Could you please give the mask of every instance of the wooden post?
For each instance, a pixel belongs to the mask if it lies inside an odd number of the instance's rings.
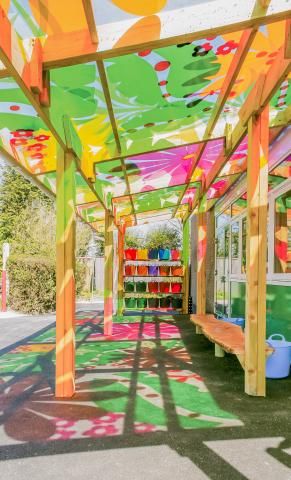
[[[197,253],[197,296],[196,304],[197,302],[196,314],[206,314],[206,252],[207,248],[206,227],[206,213],[201,211],[199,205],[198,212],[198,230]]]
[[[122,315],[123,309],[123,270],[124,248],[124,244],[125,230],[123,226],[120,226],[120,229],[118,229],[118,311],[118,315]]]
[[[183,224],[183,255],[182,253],[183,259],[184,270],[183,285],[183,313],[186,314],[188,313],[189,291],[189,252],[190,244],[189,217]]]
[[[266,392],[265,370],[266,308],[266,262],[267,240],[267,213],[268,191],[268,159],[269,137],[269,110],[267,106],[258,117],[251,117],[248,123],[248,151],[247,174],[247,210],[246,273],[246,319],[245,342],[245,392],[250,395],[259,396],[265,396]]]
[[[60,152],[57,163],[57,188],[56,211],[57,220],[56,237],[56,245],[57,249],[56,254],[56,397],[65,398],[71,398],[75,391],[75,279],[75,193],[75,159],[73,154]]]
[[[104,269],[104,335],[109,336],[112,334],[113,306],[113,218],[107,210],[105,213],[105,238]]]

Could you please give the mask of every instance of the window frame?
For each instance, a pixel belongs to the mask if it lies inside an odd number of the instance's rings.
[[[269,227],[268,250],[269,253],[268,258],[268,271],[267,278],[268,282],[274,284],[278,284],[291,285],[291,273],[278,273],[274,272],[274,262],[275,258],[274,251],[275,241],[274,243],[275,229],[275,203],[276,199],[291,189],[291,178],[287,179],[275,188],[269,193]]]

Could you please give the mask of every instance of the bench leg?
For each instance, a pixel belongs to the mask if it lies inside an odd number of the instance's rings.
[[[225,352],[219,345],[215,344],[215,357],[220,357],[220,358],[225,356]]]
[[[196,334],[202,334],[202,330],[201,327],[196,325]]]

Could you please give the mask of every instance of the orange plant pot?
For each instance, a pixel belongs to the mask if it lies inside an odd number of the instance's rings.
[[[172,276],[182,276],[183,274],[183,267],[181,266],[172,266],[171,269]]]
[[[166,266],[160,266],[159,268],[159,272],[160,276],[169,276],[170,272],[170,267]]]
[[[148,274],[148,267],[146,266],[141,265],[137,266],[137,274],[141,276],[147,276]]]

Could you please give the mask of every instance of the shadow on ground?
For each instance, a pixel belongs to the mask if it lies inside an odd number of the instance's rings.
[[[76,394],[72,400],[57,401],[54,397],[54,356],[55,328],[52,324],[19,342],[0,351],[1,425],[0,432],[1,460],[5,460],[66,453],[94,451],[143,446],[166,445],[182,456],[188,457],[209,479],[228,479],[261,478],[245,476],[235,462],[228,461],[228,448],[235,441],[243,448],[246,440],[278,437],[279,440],[264,449],[269,458],[276,460],[287,469],[291,467],[289,451],[291,447],[290,423],[291,378],[279,381],[268,381],[268,395],[267,399],[247,397],[244,393],[242,368],[234,357],[214,358],[212,345],[201,335],[195,335],[193,327],[186,316],[129,316],[116,318],[112,338],[103,337],[102,312],[78,311],[76,333],[77,350],[76,367]]]

